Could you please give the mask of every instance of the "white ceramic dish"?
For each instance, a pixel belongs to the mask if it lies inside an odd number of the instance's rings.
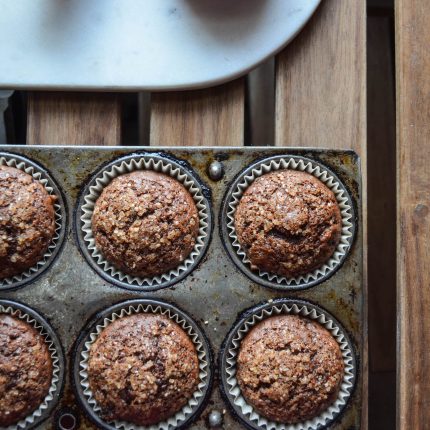
[[[262,61],[279,50],[295,36],[311,17],[321,0],[12,0],[0,0],[0,88],[51,88],[123,90],[161,90],[194,88],[214,85],[232,79],[245,73]]]

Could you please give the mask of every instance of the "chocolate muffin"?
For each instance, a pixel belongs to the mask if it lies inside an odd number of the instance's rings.
[[[32,326],[26,322],[7,314],[0,314],[0,427],[6,427],[16,423],[30,414],[39,407],[48,393],[51,383],[53,368],[51,356],[47,345],[41,334]]]
[[[182,184],[167,175],[151,171],[137,171],[116,177],[104,190],[96,202],[92,218],[92,229],[97,248],[109,262],[127,274],[142,277],[151,277],[165,273],[181,264],[189,256],[195,245],[199,227],[198,211],[192,197]]]
[[[339,345],[326,329],[312,320],[292,315],[281,315],[265,319],[250,331],[241,343],[237,364],[237,378],[241,391],[247,402],[251,405],[263,416],[273,421],[285,424],[293,424],[314,418],[320,414],[336,400],[344,374],[344,365]]]
[[[333,192],[314,176],[304,172],[292,170],[281,170],[266,174],[258,178],[247,188],[240,201],[235,214],[235,227],[239,243],[250,260],[252,270],[260,270],[290,278],[312,272],[330,259],[339,243],[341,234],[342,223],[340,210]]]
[[[93,395],[102,411],[102,417],[107,421],[122,420],[139,425],[151,425],[164,421],[182,409],[196,390],[199,382],[199,366],[197,353],[192,342],[182,328],[166,316],[153,314],[137,314],[117,319],[105,328],[91,347],[88,368],[89,382]]]
[[[54,207],[55,197],[50,195],[42,185],[30,175],[16,168],[0,165],[0,279],[14,276],[19,274],[33,266],[41,260],[53,238],[55,231],[55,218]]]

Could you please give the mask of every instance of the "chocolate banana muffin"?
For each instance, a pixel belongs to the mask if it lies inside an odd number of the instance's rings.
[[[281,170],[266,174],[258,178],[247,188],[240,201],[235,214],[235,227],[239,242],[250,261],[252,270],[260,270],[290,278],[312,272],[330,259],[339,243],[341,234],[342,223],[340,210],[333,192],[314,176],[304,172],[292,170]]]
[[[41,260],[53,238],[55,231],[55,217],[54,208],[55,196],[49,195],[44,186],[28,174],[16,168],[0,165],[0,279],[17,275],[30,268]]]
[[[241,391],[247,402],[251,405],[263,416],[273,421],[285,424],[293,424],[315,418],[331,405],[337,398],[344,375],[344,365],[339,345],[329,332],[319,324],[311,320],[292,315],[281,315],[265,319],[250,331],[241,343],[237,364],[237,378]]]
[[[116,177],[104,190],[96,202],[92,218],[92,229],[97,248],[109,262],[127,274],[142,277],[151,277],[165,273],[181,264],[189,256],[195,245],[199,227],[198,211],[192,197],[182,184],[167,175],[151,171],[137,171]]]
[[[48,393],[51,383],[53,369],[51,355],[43,337],[35,328],[26,322],[7,314],[0,313],[0,427],[6,427],[16,423],[30,414],[39,407]]]
[[[105,328],[91,347],[88,366],[89,382],[92,393],[102,411],[102,418],[108,421],[121,420],[144,426],[164,421],[182,409],[196,390],[199,382],[199,366],[197,352],[191,340],[181,327],[166,316],[153,314],[136,314],[118,319]]]

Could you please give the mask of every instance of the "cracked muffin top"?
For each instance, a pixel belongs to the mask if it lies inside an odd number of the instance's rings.
[[[48,193],[44,186],[30,175],[16,168],[0,165],[0,279],[15,276],[32,267],[41,260],[53,238],[55,231],[55,220],[54,203],[56,198]]]
[[[26,322],[10,315],[0,313],[0,427],[6,427],[16,423],[30,414],[39,407],[48,393],[51,383],[53,369],[51,356],[48,346],[40,333],[32,326]]]
[[[308,173],[292,170],[281,170],[266,174],[258,178],[247,188],[238,205],[235,215],[235,227],[239,243],[250,261],[252,270],[260,270],[290,278],[306,274],[318,268],[330,259],[339,243],[341,234],[342,223],[340,210],[333,192],[323,183]]]
[[[182,409],[196,390],[199,382],[199,366],[197,352],[191,340],[181,327],[166,316],[154,314],[136,314],[115,320],[104,329],[91,347],[88,367],[89,383],[95,399],[101,408],[103,418],[108,421],[121,420],[144,426],[148,426],[164,421]]]
[[[282,315],[267,318],[253,328],[241,342],[237,365],[237,378],[240,389],[247,402],[263,416],[273,421],[285,424],[293,424],[313,419],[329,407],[337,398],[344,375],[344,363],[339,345],[330,333],[318,323],[311,320],[293,315]]]
[[[198,210],[191,195],[180,182],[166,175],[151,171],[137,171],[117,177],[105,188],[96,202],[92,218],[92,229],[97,248],[110,263],[127,274],[142,277],[151,277],[165,273],[181,264],[191,253],[195,245],[199,227]]]

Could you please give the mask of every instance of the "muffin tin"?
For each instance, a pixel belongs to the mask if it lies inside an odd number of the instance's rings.
[[[333,151],[287,148],[167,148],[147,149],[122,147],[114,148],[80,147],[2,146],[2,152],[22,156],[43,167],[54,180],[63,196],[66,228],[63,246],[58,248],[57,258],[45,272],[31,282],[12,290],[0,290],[0,298],[23,303],[33,308],[48,320],[57,334],[64,349],[68,372],[64,379],[65,388],[57,406],[48,419],[36,428],[67,428],[67,423],[75,423],[69,428],[98,428],[87,417],[76,398],[73,383],[74,350],[87,324],[97,314],[122,301],[136,299],[160,300],[176,306],[190,316],[206,335],[213,351],[214,383],[210,396],[203,406],[203,413],[188,427],[194,430],[208,428],[222,421],[220,428],[231,430],[245,428],[221,395],[220,385],[223,342],[243,311],[251,307],[285,298],[313,303],[330,313],[345,329],[356,360],[355,387],[345,409],[329,427],[333,429],[359,429],[361,420],[361,384],[362,378],[361,359],[363,344],[362,236],[360,225],[360,170],[358,157],[352,151]],[[226,243],[219,227],[225,222],[220,209],[230,186],[243,170],[265,157],[292,156],[305,157],[328,168],[341,181],[350,197],[354,212],[355,237],[343,262],[332,276],[304,290],[276,290],[244,275],[230,258],[225,248]],[[149,156],[173,161],[195,176],[211,208],[210,238],[196,268],[163,288],[153,291],[138,288],[127,289],[94,271],[87,261],[79,240],[78,203],[94,174],[118,158]]]

